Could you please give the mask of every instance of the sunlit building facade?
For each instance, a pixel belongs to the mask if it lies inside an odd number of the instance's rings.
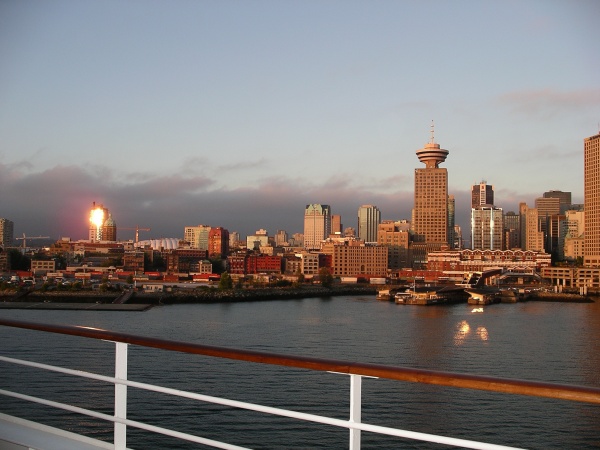
[[[446,168],[440,168],[439,165],[444,162],[449,152],[445,149],[441,149],[439,144],[435,143],[432,126],[431,141],[416,153],[421,163],[425,164],[425,168],[415,168],[414,208],[411,220],[415,241],[442,246],[448,244],[448,176]]]
[[[104,234],[105,230],[104,225],[109,218],[109,216],[112,222],[112,217],[110,217],[108,209],[101,204],[97,204],[93,201],[89,217],[89,233],[88,238],[90,242],[98,242],[107,240]],[[115,224],[114,233],[114,240],[116,240],[116,226]]]
[[[379,209],[373,205],[361,205],[358,210],[358,218],[357,222],[358,238],[368,243],[377,242],[377,234],[378,226],[381,221],[381,214]]]
[[[184,227],[184,239],[189,245],[193,249],[208,250],[209,246],[209,236],[211,228],[210,226],[200,224],[196,226],[188,226]]]
[[[472,185],[471,190],[471,208],[476,208],[481,206],[492,205],[494,204],[494,191],[492,185],[488,185],[486,181],[482,181],[476,185]]]
[[[304,216],[304,247],[309,250],[316,250],[320,249],[322,242],[331,234],[331,209],[329,205],[314,204],[306,205]]]
[[[600,267],[600,134],[598,134],[584,139],[584,209],[585,213],[584,254],[584,265],[587,267]]]
[[[492,206],[479,206],[471,209],[471,237],[472,249],[493,250],[502,250],[503,230],[503,218],[502,209]]]

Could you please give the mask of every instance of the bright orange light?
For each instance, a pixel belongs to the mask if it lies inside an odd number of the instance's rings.
[[[98,228],[99,228],[103,225],[104,221],[104,210],[100,208],[96,208],[91,211],[90,216],[90,222]]]

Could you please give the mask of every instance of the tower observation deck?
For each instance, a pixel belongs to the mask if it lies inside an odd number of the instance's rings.
[[[416,151],[416,154],[420,161],[426,165],[426,168],[438,168],[440,163],[444,162],[449,152],[449,151],[441,148],[440,145],[435,142],[434,137],[434,126],[432,122],[431,129],[431,139],[423,148]]]

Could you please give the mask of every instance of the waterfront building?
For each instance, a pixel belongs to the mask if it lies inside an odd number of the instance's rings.
[[[294,254],[300,261],[299,270],[302,274],[310,276],[318,275],[319,269],[320,267],[319,254],[304,251]]]
[[[409,252],[410,232],[410,224],[407,220],[399,221],[384,220],[378,225],[377,240],[377,244],[388,247],[388,261],[387,265],[388,269],[399,269],[411,266],[411,260]]]
[[[363,275],[382,277],[387,275],[388,247],[383,245],[367,244],[360,240],[348,239],[342,242],[326,241],[322,246],[321,252],[326,255],[330,255],[331,259],[331,263],[332,275],[338,277],[353,277]]]
[[[11,220],[4,218],[0,218],[0,248],[5,249],[12,246],[14,241],[14,224]]]
[[[208,250],[198,249],[177,249],[164,252],[163,257],[165,261],[168,274],[189,274],[190,270],[193,265],[197,265],[200,261],[207,259]]]
[[[264,273],[273,274],[281,274],[283,267],[283,259],[281,256],[277,256],[261,254],[251,254],[246,256],[246,274],[260,274]]]
[[[544,233],[539,230],[538,212],[536,208],[530,208],[526,203],[522,202],[519,205],[521,236],[521,248],[525,250],[544,251]]]
[[[56,270],[56,259],[51,259],[49,260],[31,260],[30,267],[31,272],[36,276],[45,276],[49,273],[54,273]]]
[[[584,210],[585,214],[584,253],[584,265],[587,267],[600,267],[600,133],[584,139]]]
[[[503,220],[502,209],[489,205],[485,206],[478,206],[471,209],[471,241],[472,249],[493,250],[501,250],[503,238]]]
[[[229,252],[229,231],[222,227],[214,227],[210,229],[208,239],[208,254],[209,258],[213,258],[218,257],[222,259],[226,258]]]
[[[561,266],[555,267],[548,266],[541,269],[541,274],[542,278],[549,280],[553,285],[557,286],[577,288],[600,288],[600,268],[583,267],[583,268],[565,267]]]
[[[487,182],[482,180],[479,184],[472,185],[471,190],[471,208],[476,208],[480,206],[493,205],[494,203],[494,193],[493,186],[487,184]]]
[[[534,271],[539,271],[544,267],[551,266],[551,255],[545,252],[533,251],[526,251],[518,249],[512,250],[479,250],[465,249],[463,250],[436,251],[428,253],[428,258],[427,269],[434,271],[460,271],[464,272],[483,271],[493,269],[523,273],[531,273]]]
[[[381,221],[381,214],[379,209],[373,205],[361,205],[358,210],[358,217],[357,224],[358,233],[357,237],[362,240],[368,243],[377,242],[377,234],[378,226]]]
[[[449,151],[441,148],[434,140],[434,131],[432,126],[430,141],[421,149],[416,152],[420,162],[425,163],[425,168],[415,168],[414,207],[411,220],[415,242],[423,242],[440,248],[448,244],[448,176],[446,168],[440,168],[439,165],[445,161]]]
[[[331,209],[329,205],[311,204],[306,206],[304,216],[304,247],[308,250],[316,250],[320,249],[322,243],[331,233]]]
[[[209,246],[209,235],[211,228],[210,226],[201,224],[196,226],[188,226],[184,227],[184,240],[189,243],[191,249],[208,250]]]

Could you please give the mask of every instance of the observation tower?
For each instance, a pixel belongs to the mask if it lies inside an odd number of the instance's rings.
[[[431,130],[431,139],[423,148],[416,151],[417,156],[421,162],[425,164],[427,168],[438,168],[440,163],[444,162],[449,152],[449,151],[441,148],[440,145],[435,142],[434,137],[434,125],[432,121]]]

